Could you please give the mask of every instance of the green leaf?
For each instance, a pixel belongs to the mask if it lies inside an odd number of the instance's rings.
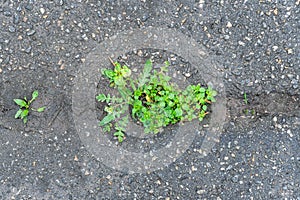
[[[125,78],[130,77],[131,73],[131,71],[127,66],[123,66],[123,68],[121,70],[121,75]]]
[[[189,107],[188,104],[183,104],[182,107],[182,109],[187,111],[188,109],[189,111]]]
[[[20,108],[25,107],[27,106],[27,102],[25,100],[19,99],[14,99],[14,101],[16,104],[20,106]]]
[[[147,60],[144,66],[142,77],[140,77],[139,84],[137,85],[141,86],[145,84],[148,80],[148,78],[150,75],[150,73],[152,69],[152,64],[151,60]]]
[[[175,116],[177,117],[181,117],[183,114],[183,112],[181,108],[176,108],[175,111]]]
[[[119,136],[123,137],[124,135],[124,133],[123,132],[119,130],[120,131],[115,132],[114,135],[115,136]]]
[[[26,124],[28,120],[28,118],[26,117],[23,118],[23,123]]]
[[[120,72],[121,68],[121,64],[117,62],[113,63],[115,64],[115,72]]]
[[[19,109],[15,115],[15,118],[18,118],[21,114],[23,110],[21,109]]]
[[[201,93],[205,93],[206,91],[206,89],[202,87],[199,89],[200,94]]]
[[[113,114],[109,114],[103,118],[100,122],[99,125],[102,126],[107,124],[115,119],[115,116]]]
[[[118,140],[120,143],[123,142],[124,138],[124,133],[123,132],[119,130],[120,131],[115,132],[114,135],[115,136],[117,136]]]
[[[24,109],[20,115],[21,119],[25,118],[28,114],[29,112],[28,108],[27,110],[26,108],[25,111]]]
[[[216,96],[218,93],[214,90],[212,90],[211,94],[212,96]]]
[[[46,107],[44,106],[45,107],[41,107],[37,109],[37,112],[43,112],[44,111]]]
[[[206,111],[207,110],[207,106],[205,105],[203,105],[202,108],[202,110]]]
[[[104,94],[98,94],[100,95],[96,96],[96,99],[101,102],[104,102],[106,99],[106,95]]]
[[[143,72],[145,76],[146,74],[148,77],[152,69],[152,64],[151,60],[148,59],[145,63]]]
[[[38,91],[36,90],[32,93],[32,97],[31,102],[35,100],[38,96]]]
[[[124,86],[125,84],[125,82],[122,76],[118,76],[114,78],[114,81],[116,85],[120,86]]]
[[[211,97],[211,102],[216,102],[215,98],[213,97]]]
[[[116,76],[116,72],[112,71],[114,70],[107,69],[103,71],[103,74],[111,80]]]

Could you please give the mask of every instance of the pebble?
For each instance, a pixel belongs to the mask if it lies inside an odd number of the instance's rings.
[[[15,27],[11,26],[9,26],[9,32],[14,33],[16,31]]]
[[[13,16],[12,15],[10,11],[9,11],[4,11],[3,14],[7,17]]]
[[[0,68],[0,72],[1,74],[3,70]]]
[[[231,22],[227,22],[227,23],[226,27],[229,28],[233,27],[232,26]]]
[[[278,48],[278,46],[273,46],[272,49],[274,51],[276,51]]]
[[[40,13],[43,14],[45,13],[45,9],[44,8],[40,8]]]
[[[245,46],[245,43],[241,41],[238,41],[238,44],[242,46]]]
[[[287,49],[287,53],[289,54],[293,54],[293,49]]]
[[[192,75],[189,73],[184,73],[185,78],[186,77],[190,77]]]
[[[197,193],[198,194],[200,195],[205,193],[205,190],[198,190]]]
[[[28,36],[31,36],[35,34],[35,30],[29,30],[27,33]]]
[[[231,178],[232,182],[237,183],[238,181],[238,175],[236,175]]]
[[[29,47],[25,49],[25,52],[29,54],[31,51],[32,47],[30,45]]]
[[[18,14],[15,14],[13,18],[13,22],[14,24],[18,24],[20,20],[20,18]]]

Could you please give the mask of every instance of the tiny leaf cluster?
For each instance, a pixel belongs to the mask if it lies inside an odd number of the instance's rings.
[[[118,95],[114,96],[102,93],[96,96],[96,99],[107,104],[103,110],[108,114],[100,121],[99,125],[102,126],[104,131],[109,132],[113,129],[115,138],[116,136],[119,142],[123,141],[125,137],[125,132],[129,119],[129,115],[139,123],[143,125],[145,133],[157,133],[161,131],[163,127],[180,122],[189,121],[197,118],[200,122],[208,113],[208,105],[216,101],[214,97],[218,94],[211,87],[205,88],[199,84],[195,85],[190,85],[183,91],[170,81],[171,77],[167,75],[169,63],[165,62],[163,67],[158,71],[154,69],[151,61],[147,59],[142,72],[135,80],[131,75],[131,70],[125,65],[121,66],[117,61],[113,63],[115,69],[106,69],[102,71],[102,74],[109,79],[109,85],[118,91]]]
[[[37,109],[31,108],[31,104],[38,96],[38,91],[36,90],[32,93],[32,97],[31,100],[27,100],[27,99],[25,96],[24,99],[14,99],[14,102],[19,106],[19,110],[16,112],[15,116],[16,120],[18,118],[22,119],[24,124],[26,124],[28,120],[29,109],[30,110],[31,110],[39,112],[43,112],[45,109],[45,107],[41,107]]]

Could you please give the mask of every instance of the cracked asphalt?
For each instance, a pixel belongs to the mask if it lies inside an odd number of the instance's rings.
[[[0,4],[0,98],[0,199],[168,199],[300,199],[300,67],[299,0],[259,0],[255,1],[243,0],[236,1],[210,0],[155,1],[145,0],[106,1],[86,0],[2,0]],[[226,122],[219,140],[206,156],[201,156],[200,150],[205,132],[198,132],[189,148],[175,161],[161,169],[152,172],[132,174],[115,170],[96,159],[81,140],[75,127],[72,108],[72,90],[78,71],[86,67],[88,55],[103,42],[123,32],[149,27],[164,27],[179,32],[191,38],[206,49],[206,53],[212,56],[218,64],[226,90],[227,109]],[[17,108],[12,99],[31,95],[34,89],[39,89],[40,96],[33,104],[34,108],[43,105],[47,107],[44,113],[32,113],[29,117],[27,126],[23,125],[21,120],[13,119]],[[189,61],[174,52],[161,53],[151,52],[144,57],[151,56],[161,60],[170,59],[174,65],[184,63],[182,71],[193,82],[201,81],[196,71],[185,71]],[[172,134],[161,138],[157,138],[156,142],[172,140]],[[125,55],[115,55],[114,59],[127,60]],[[134,63],[130,53],[132,49],[128,51],[128,60]],[[139,55],[139,49],[135,49],[137,55],[143,58],[143,52]],[[243,97],[247,94],[247,104]]]

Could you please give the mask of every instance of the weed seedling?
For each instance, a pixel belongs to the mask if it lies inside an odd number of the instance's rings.
[[[244,94],[244,100],[245,104],[248,104],[248,100],[246,92]]]
[[[182,91],[175,85],[170,82],[171,78],[167,74],[169,65],[168,61],[159,71],[153,69],[151,60],[147,60],[144,66],[142,73],[135,79],[131,77],[131,71],[128,67],[117,62],[113,63],[115,69],[106,69],[102,71],[103,75],[109,79],[109,84],[119,92],[119,96],[110,96],[110,94],[100,94],[95,98],[101,102],[105,102],[107,105],[104,110],[107,114],[100,122],[100,126],[103,126],[103,130],[109,132],[113,127],[114,133],[120,143],[124,140],[124,132],[127,125],[129,117],[127,113],[130,113],[132,118],[143,125],[145,133],[156,133],[160,132],[162,128],[171,124],[175,124],[179,122],[190,121],[196,118],[201,122],[208,113],[208,105],[215,101],[216,91],[209,87],[205,88],[199,85],[189,85],[186,89]],[[128,111],[128,105],[132,109]]]
[[[38,96],[38,92],[37,90],[32,93],[32,97],[31,100],[28,101],[26,97],[23,98],[25,99],[14,99],[14,102],[19,106],[19,110],[16,112],[15,117],[15,118],[19,118],[22,119],[24,124],[26,124],[28,120],[29,109],[30,110],[39,112],[43,112],[45,109],[45,107],[41,107],[37,109],[31,108],[31,104]]]

